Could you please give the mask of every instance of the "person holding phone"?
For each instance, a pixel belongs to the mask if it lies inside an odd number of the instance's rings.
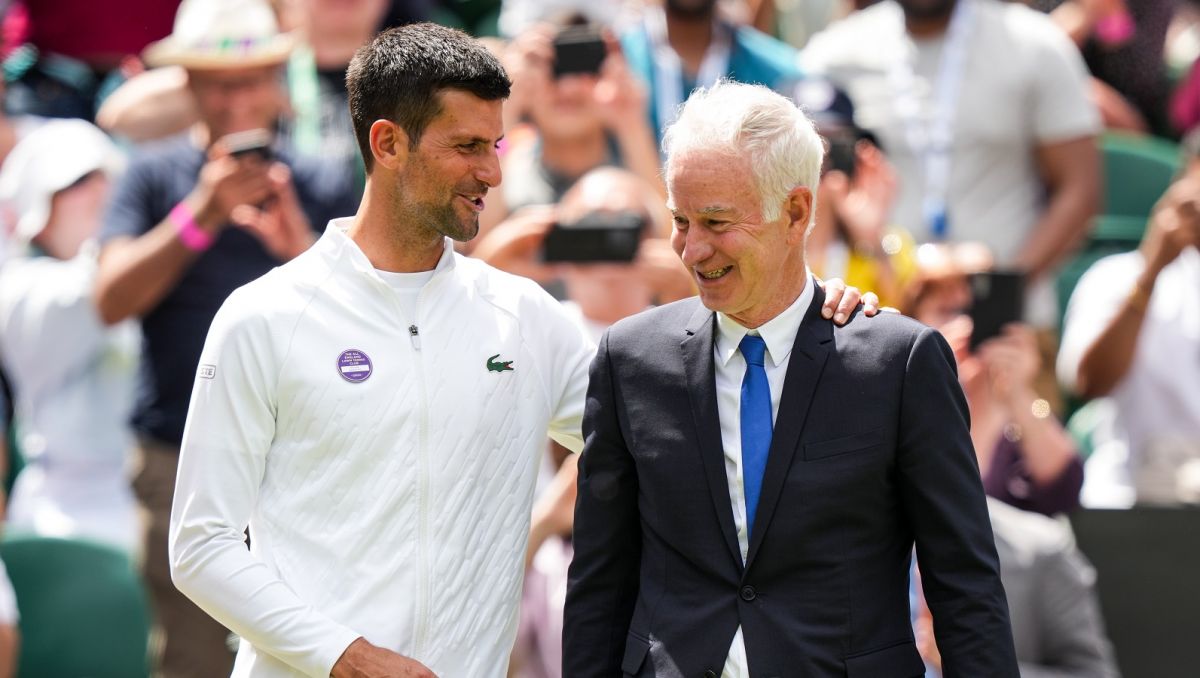
[[[557,203],[570,186],[591,169],[602,166],[624,167],[662,192],[654,135],[643,113],[647,92],[630,71],[616,39],[604,29],[577,16],[567,16],[557,22],[536,24],[515,38],[504,54],[505,67],[513,82],[513,92],[504,110],[507,149],[502,160],[506,181],[489,201],[481,217],[481,234],[486,232],[522,207]]]
[[[232,291],[307,249],[316,240],[313,225],[353,210],[357,200],[350,178],[319,164],[297,161],[270,141],[283,101],[281,70],[293,46],[293,37],[279,32],[270,5],[263,0],[185,0],[179,9],[173,34],[148,48],[146,59],[153,64],[183,66],[200,121],[183,134],[138,151],[117,186],[103,221],[95,297],[100,318],[109,326],[130,318],[139,318],[144,339],[139,389],[132,421],[138,440],[135,493],[149,517],[143,545],[145,574],[150,586],[157,619],[165,634],[161,671],[168,677],[228,675],[233,660],[226,644],[228,632],[183,597],[172,584],[168,568],[167,529],[179,451],[191,388],[206,333],[221,303]]]
[[[1182,465],[1200,458],[1200,307],[1194,298],[1200,287],[1200,133],[1193,132],[1184,140],[1185,170],[1156,204],[1138,250],[1100,259],[1082,276],[1071,297],[1064,322],[1064,336],[1057,367],[1063,385],[1085,398],[1109,397],[1113,405],[1112,430],[1095,441],[1098,447],[1088,463],[1089,477],[1083,494],[1089,507],[1126,507],[1137,501],[1179,502],[1177,474]],[[1160,479],[1164,486],[1138,479],[1159,465],[1168,473]]]
[[[1047,515],[1069,512],[1078,506],[1083,477],[1083,465],[1074,442],[1051,411],[1050,404],[1037,393],[1034,385],[1041,359],[1034,330],[1020,321],[1020,287],[997,284],[987,288],[1015,298],[987,300],[975,297],[971,276],[989,276],[991,255],[982,243],[953,245],[922,245],[918,250],[919,274],[901,309],[919,321],[941,331],[952,348],[971,415],[971,433],[987,494],[1018,508]],[[979,333],[985,326],[999,330],[989,336]],[[1010,309],[999,315],[986,309]]]

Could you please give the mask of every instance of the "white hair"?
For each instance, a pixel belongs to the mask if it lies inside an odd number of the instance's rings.
[[[778,220],[789,191],[801,185],[813,191],[814,209],[808,227],[812,226],[815,216],[815,195],[824,153],[823,144],[811,120],[789,99],[763,86],[738,83],[722,80],[710,88],[695,90],[683,105],[677,119],[665,132],[663,143],[668,170],[673,159],[688,149],[714,150],[748,158],[762,205],[762,215],[765,221]]]

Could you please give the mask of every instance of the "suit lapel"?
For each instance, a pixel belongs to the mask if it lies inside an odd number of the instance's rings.
[[[715,384],[714,334],[715,322],[713,313],[697,302],[697,308],[687,326],[687,334],[681,343],[689,397],[699,448],[720,529],[740,574],[743,566],[734,524],[723,450]]]
[[[824,290],[816,286],[814,297],[802,321],[790,357],[762,484],[754,527],[751,534],[746,566],[748,570],[771,522],[797,448],[800,436],[833,339],[832,323],[820,317],[820,310],[825,298]]]

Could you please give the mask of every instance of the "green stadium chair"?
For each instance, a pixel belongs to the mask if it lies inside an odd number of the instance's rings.
[[[1105,205],[1102,214],[1109,215],[1146,218],[1181,166],[1178,145],[1164,139],[1132,136],[1110,133],[1102,137],[1101,146],[1104,161],[1105,183]]]
[[[130,559],[122,553],[107,546],[85,541],[9,534],[0,543],[0,553],[15,590],[20,617],[20,640],[18,678],[140,678],[148,675],[147,646],[150,623],[147,597],[142,583]]]

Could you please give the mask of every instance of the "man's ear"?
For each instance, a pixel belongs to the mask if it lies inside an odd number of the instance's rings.
[[[369,134],[370,149],[374,158],[374,163],[396,172],[402,170],[407,161],[409,152],[409,137],[398,124],[388,120],[380,119],[372,123]]]
[[[806,234],[813,215],[813,203],[814,197],[812,191],[808,187],[798,186],[789,192],[785,206],[785,212],[789,220],[788,229],[788,236],[789,242],[801,242]]]

